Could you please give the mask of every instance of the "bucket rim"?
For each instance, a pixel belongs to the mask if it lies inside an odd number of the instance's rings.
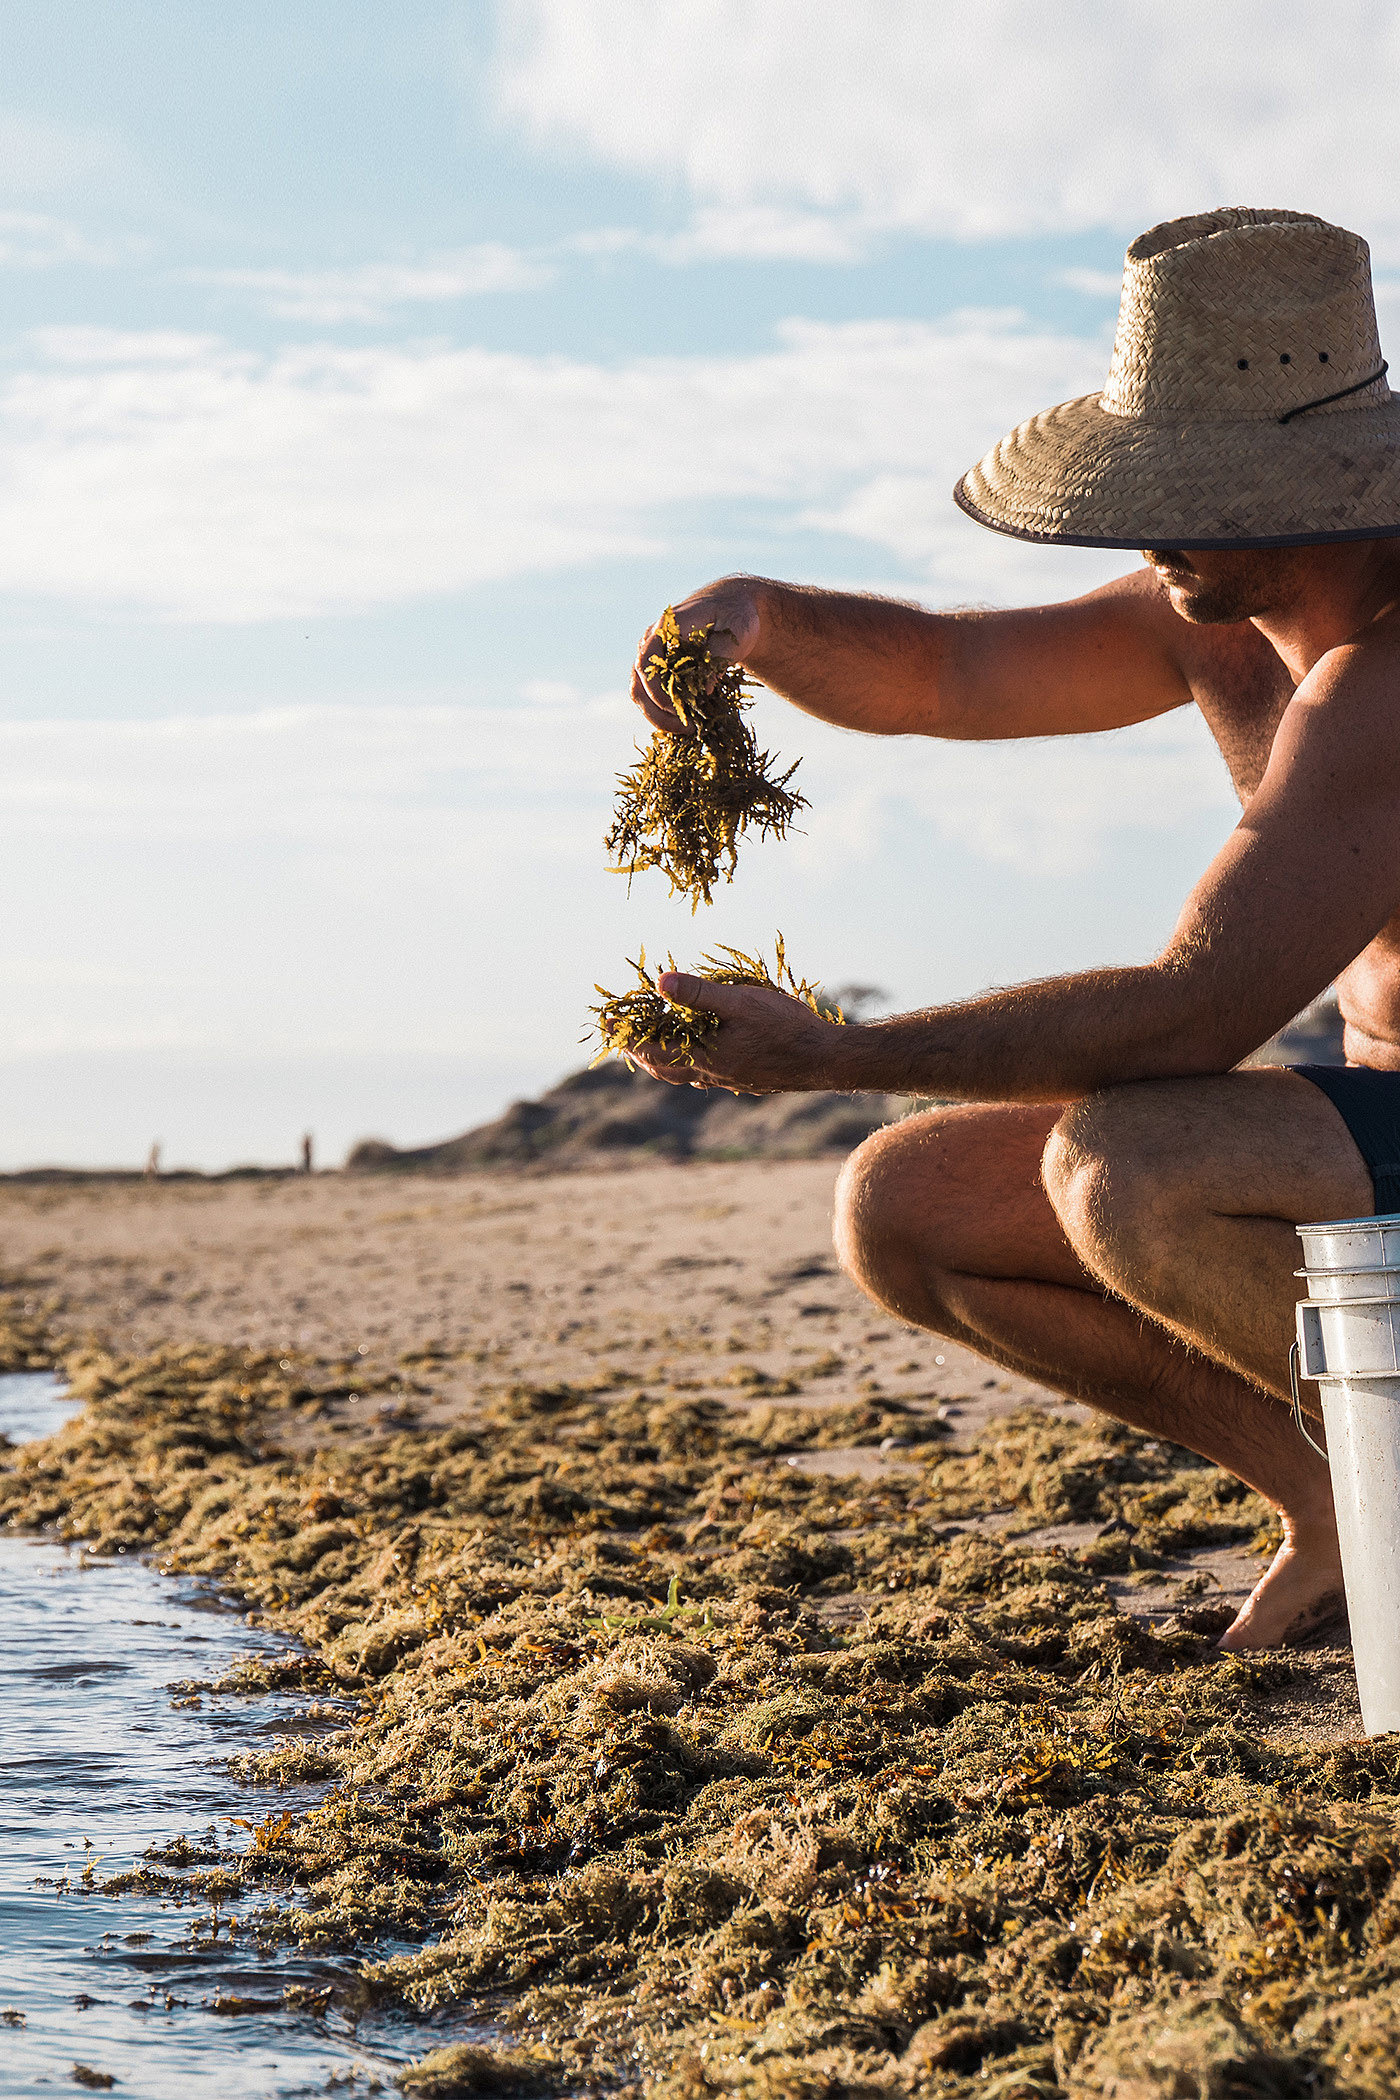
[[[1400,1227],[1400,1212],[1383,1214],[1374,1213],[1354,1217],[1318,1221],[1295,1225],[1295,1230],[1301,1237],[1302,1233],[1367,1227]]]
[[[1296,1301],[1299,1306],[1331,1313],[1343,1313],[1370,1306],[1385,1306],[1400,1309],[1400,1297],[1383,1293],[1359,1297],[1319,1300],[1307,1298]]]
[[[1292,1272],[1295,1279],[1308,1280],[1315,1278],[1333,1279],[1347,1276],[1374,1277],[1400,1274],[1400,1263],[1385,1263],[1371,1266],[1339,1268],[1301,1267]]]
[[[1357,1384],[1370,1384],[1387,1381],[1400,1387],[1400,1371],[1351,1371],[1343,1373],[1329,1371],[1323,1374],[1314,1374],[1300,1369],[1300,1378],[1319,1385],[1350,1387]]]

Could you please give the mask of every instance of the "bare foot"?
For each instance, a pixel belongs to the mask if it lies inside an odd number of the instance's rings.
[[[1345,1611],[1345,1595],[1337,1536],[1330,1512],[1306,1526],[1284,1519],[1284,1540],[1268,1569],[1217,1646],[1226,1651],[1296,1643]]]

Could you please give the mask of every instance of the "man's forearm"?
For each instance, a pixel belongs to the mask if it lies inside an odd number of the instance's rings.
[[[898,600],[748,578],[760,623],[759,640],[744,658],[749,669],[771,689],[807,713],[837,725],[874,734],[937,733],[938,693],[946,652],[946,630],[951,618]]]
[[[1228,1071],[1254,1047],[1247,1019],[1214,1008],[1187,979],[1150,967],[1099,971],[992,992],[962,1004],[834,1031],[828,1046],[829,1062],[817,1085],[850,1090],[919,1093],[950,1099],[1052,1101],[1076,1098],[1109,1085],[1144,1079]]]

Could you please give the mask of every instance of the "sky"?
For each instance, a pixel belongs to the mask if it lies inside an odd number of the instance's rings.
[[[713,909],[694,922],[656,874],[627,885],[607,871],[600,840],[641,724],[624,697],[636,637],[668,601],[735,569],[958,605],[1029,603],[1076,594],[1133,565],[1116,554],[1022,546],[973,526],[949,500],[957,475],[1026,414],[1103,383],[1125,242],[1156,220],[1229,202],[1319,210],[1371,240],[1383,334],[1400,299],[1400,199],[1388,153],[1400,91],[1400,9],[1334,0],[1324,34],[1298,0],[1144,1],[650,0],[254,0],[220,10],[183,0],[5,0],[0,41],[0,1164],[139,1164],[157,1139],[168,1166],[290,1161],[306,1129],[329,1164],[365,1135],[411,1145],[454,1134],[578,1066],[594,981],[619,987],[640,944],[686,963],[719,940],[750,947],[780,928],[807,976],[880,985],[904,1009],[1035,974],[1150,956],[1235,814],[1222,766],[1191,713],[1108,736],[983,747],[849,737],[758,696],[759,737],[802,765],[804,835],[750,848]]]

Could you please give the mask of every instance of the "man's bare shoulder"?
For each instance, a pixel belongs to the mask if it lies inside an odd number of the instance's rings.
[[[1400,592],[1393,598],[1383,601],[1350,632],[1323,650],[1296,688],[1298,700],[1310,709],[1325,707],[1335,727],[1342,720],[1335,703],[1344,702],[1359,722],[1392,721],[1400,703]]]
[[[1328,654],[1328,658],[1338,669],[1370,671],[1371,667],[1383,668],[1388,679],[1400,663],[1400,596],[1395,601],[1385,606],[1371,619]]]
[[[1299,683],[1290,719],[1296,718],[1296,748],[1313,752],[1312,736],[1324,736],[1328,753],[1365,752],[1372,769],[1371,785],[1377,789],[1386,780],[1400,793],[1400,670],[1400,609],[1388,610],[1323,652]]]

